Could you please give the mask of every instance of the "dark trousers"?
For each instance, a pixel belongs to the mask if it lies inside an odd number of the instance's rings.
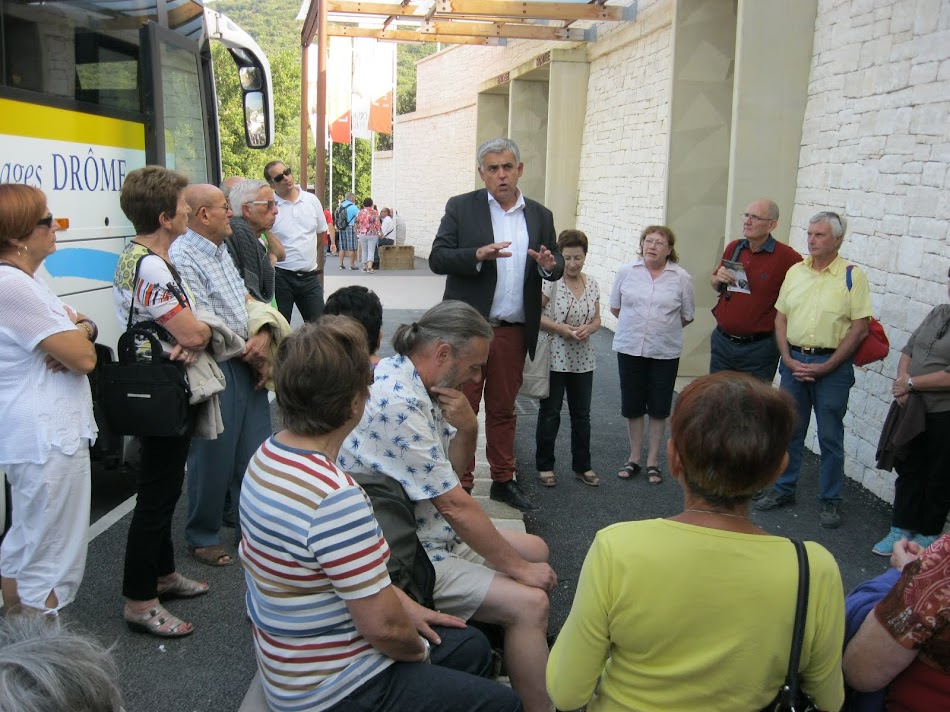
[[[893,512],[893,526],[927,535],[938,535],[942,532],[950,506],[950,411],[937,413],[928,413],[926,417],[926,431],[911,441],[907,448],[908,458],[895,464],[898,475],[895,485],[895,496]]]
[[[494,681],[434,664],[397,662],[371,679],[335,705],[329,708],[329,712],[378,712],[382,710],[389,712],[517,712],[523,710],[521,700],[513,690]]]
[[[318,319],[322,314],[324,306],[323,290],[320,280],[320,275],[316,272],[302,273],[276,268],[275,273],[275,297],[278,311],[290,322],[294,305],[296,305],[303,319],[308,322]]]
[[[523,366],[526,354],[525,330],[522,325],[493,327],[493,339],[490,346],[488,361],[483,370],[483,378],[478,384],[466,384],[462,389],[474,411],[478,412],[483,390],[486,410],[486,454],[490,467],[491,481],[501,483],[513,480],[515,471],[514,454],[514,443],[516,430],[515,401],[523,380]],[[471,488],[474,483],[473,473],[475,464],[473,459],[468,470],[460,479],[463,487]]]
[[[442,642],[438,645],[432,644],[431,660],[433,664],[485,678],[490,678],[493,671],[494,663],[491,645],[483,632],[472,626],[461,629],[433,625],[433,629],[439,636]]]
[[[218,395],[225,430],[214,440],[196,439],[192,442],[188,457],[188,516],[185,533],[187,544],[196,547],[205,547],[220,544],[219,530],[222,524],[226,497],[229,491],[232,507],[239,506],[241,484],[249,461],[262,442],[272,434],[270,408],[266,391],[255,389],[258,377],[257,371],[237,357],[218,363],[226,379],[226,388]]]
[[[711,333],[710,373],[730,370],[747,373],[771,383],[774,379],[780,355],[774,337],[747,343],[734,343],[716,329]]]
[[[536,433],[536,466],[538,471],[552,471],[555,463],[555,440],[559,430],[561,409],[564,396],[566,391],[571,423],[571,440],[572,470],[577,473],[582,473],[591,469],[590,445],[590,408],[592,393],[593,371],[581,373],[571,373],[551,371],[549,397],[540,401]]]
[[[185,474],[185,464],[192,438],[190,433],[177,438],[149,437],[140,438],[140,464],[136,477],[137,499],[127,537],[122,593],[131,600],[144,601],[155,598],[157,594],[157,579],[176,571],[171,532],[172,516],[181,493]]]

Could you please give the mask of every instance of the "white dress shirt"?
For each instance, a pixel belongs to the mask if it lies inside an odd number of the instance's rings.
[[[524,302],[524,284],[527,254],[529,239],[524,213],[525,203],[523,195],[519,190],[517,202],[507,212],[489,192],[488,200],[494,237],[493,242],[509,241],[511,245],[505,250],[512,253],[510,257],[495,259],[497,275],[494,297],[490,311],[490,318],[516,323],[525,323]]]

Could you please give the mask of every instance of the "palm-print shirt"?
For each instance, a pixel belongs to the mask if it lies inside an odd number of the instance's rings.
[[[415,505],[417,535],[432,561],[440,561],[461,542],[451,526],[439,513],[431,500],[459,485],[459,481],[448,458],[448,447],[457,430],[446,421],[438,404],[432,401],[410,359],[399,355],[381,360],[375,370],[375,380],[361,420],[342,446],[337,461],[340,468],[351,474],[383,474],[399,481]]]

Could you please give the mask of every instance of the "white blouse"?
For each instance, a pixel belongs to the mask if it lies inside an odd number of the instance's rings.
[[[37,345],[51,335],[76,329],[63,303],[40,279],[31,277],[15,268],[0,268],[0,421],[5,425],[0,431],[0,464],[45,464],[53,447],[70,456],[95,439],[98,431],[93,414],[90,385],[86,374],[50,371],[45,364],[46,353]]]
[[[695,318],[694,290],[691,275],[677,264],[669,261],[660,276],[655,281],[641,258],[632,263],[621,267],[615,278],[610,300],[610,309],[619,309],[620,313],[613,343],[613,350],[627,355],[666,360],[679,358],[682,351],[683,321],[690,322]]]

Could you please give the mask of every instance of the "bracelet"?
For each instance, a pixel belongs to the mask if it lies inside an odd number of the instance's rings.
[[[95,342],[99,333],[97,325],[91,319],[82,319],[75,323],[78,326],[84,325],[88,338],[91,342]]]

